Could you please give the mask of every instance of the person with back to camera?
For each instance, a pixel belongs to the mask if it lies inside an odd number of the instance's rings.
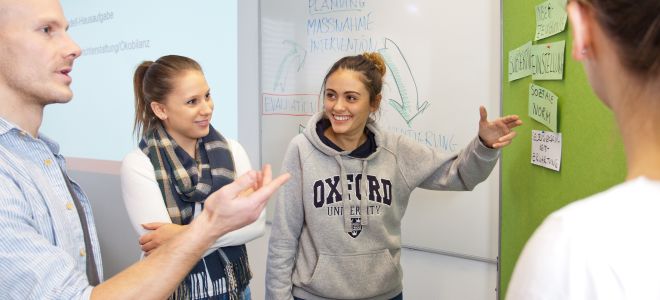
[[[196,61],[187,57],[167,54],[154,62],[146,61],[137,66],[134,76],[135,110],[135,133],[141,139],[138,148],[126,155],[121,166],[121,178],[123,197],[132,223],[138,233],[142,235],[139,241],[146,256],[186,227],[203,209],[206,197],[251,169],[249,159],[241,145],[237,142],[223,137],[210,123],[214,107],[210,89],[200,66]],[[265,212],[255,223],[220,237],[207,251],[170,298],[179,299],[250,299],[249,283],[251,275],[245,243],[262,236],[265,226]]]
[[[516,265],[507,293],[507,299],[660,299],[660,254],[660,162],[660,0],[571,0],[567,7],[573,35],[572,54],[575,59],[582,62],[591,86],[603,103],[612,110],[622,135],[627,161],[627,174],[626,181],[594,196],[572,203],[548,216],[527,243]]]
[[[412,191],[417,187],[436,190],[471,190],[488,176],[496,163],[500,153],[499,149],[509,144],[516,134],[511,129],[522,124],[517,116],[509,116],[488,122],[485,108],[480,107],[479,135],[459,153],[454,155],[442,153],[400,135],[384,131],[370,115],[378,110],[382,96],[381,90],[386,69],[383,59],[379,53],[365,53],[361,55],[344,57],[332,65],[323,82],[323,110],[311,118],[304,132],[293,139],[288,148],[283,163],[283,170],[292,174],[291,180],[281,189],[276,202],[269,248],[266,279],[266,299],[402,299],[402,273],[400,263],[401,244],[400,227]]]

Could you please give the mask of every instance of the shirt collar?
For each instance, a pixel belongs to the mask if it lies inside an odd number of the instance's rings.
[[[0,137],[6,134],[10,134],[12,132],[16,135],[27,136],[33,138],[27,132],[19,127],[13,123],[1,117],[0,118]],[[58,143],[53,140],[45,135],[40,133],[38,133],[37,139],[43,141],[49,148],[53,154],[58,155],[60,149]]]
[[[60,148],[58,143],[56,142],[52,139],[43,134],[39,133],[38,135],[38,139],[42,140],[50,149],[53,154],[55,155],[59,155]]]
[[[3,135],[10,131],[10,130],[14,128],[18,129],[17,126],[1,117],[0,118],[0,135]]]

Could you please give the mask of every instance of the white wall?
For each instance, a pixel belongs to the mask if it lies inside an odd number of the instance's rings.
[[[258,0],[239,0],[238,5],[238,116],[238,140],[246,150],[253,166],[253,168],[257,168],[261,163],[260,150],[260,130],[261,126],[260,121],[260,94],[259,37],[259,5]]]

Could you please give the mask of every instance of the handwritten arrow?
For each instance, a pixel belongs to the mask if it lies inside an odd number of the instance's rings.
[[[410,67],[401,50],[396,43],[389,39],[385,38],[384,48],[377,50],[383,57],[397,87],[401,102],[398,102],[394,99],[389,99],[389,103],[401,116],[409,127],[414,119],[428,108],[430,104],[427,100],[420,104],[417,86]],[[414,100],[415,106],[410,105]],[[403,71],[400,70],[400,66],[402,67]],[[411,93],[408,92],[410,87]]]
[[[274,83],[273,89],[276,91],[285,91],[288,72],[290,69],[289,65],[294,65],[296,72],[299,72],[304,64],[306,57],[307,53],[305,49],[293,41],[285,40],[281,43],[288,45],[290,48],[289,52],[285,55],[280,64],[277,71]]]

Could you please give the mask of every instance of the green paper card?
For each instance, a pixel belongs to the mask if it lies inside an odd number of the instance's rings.
[[[549,90],[534,84],[530,84],[529,91],[529,98],[528,113],[531,118],[543,124],[554,132],[557,132],[557,113],[558,97]]]
[[[565,2],[560,0],[548,0],[536,6],[535,10],[536,14],[536,31],[534,40],[536,41],[559,33],[565,30],[567,19],[567,14],[565,8]]]
[[[558,42],[533,45],[531,49],[531,60],[532,80],[563,80],[564,60],[565,41],[560,41]]]
[[[509,82],[528,76],[532,74],[531,67],[531,51],[532,45],[530,40],[522,46],[513,50],[509,51],[508,78]]]

